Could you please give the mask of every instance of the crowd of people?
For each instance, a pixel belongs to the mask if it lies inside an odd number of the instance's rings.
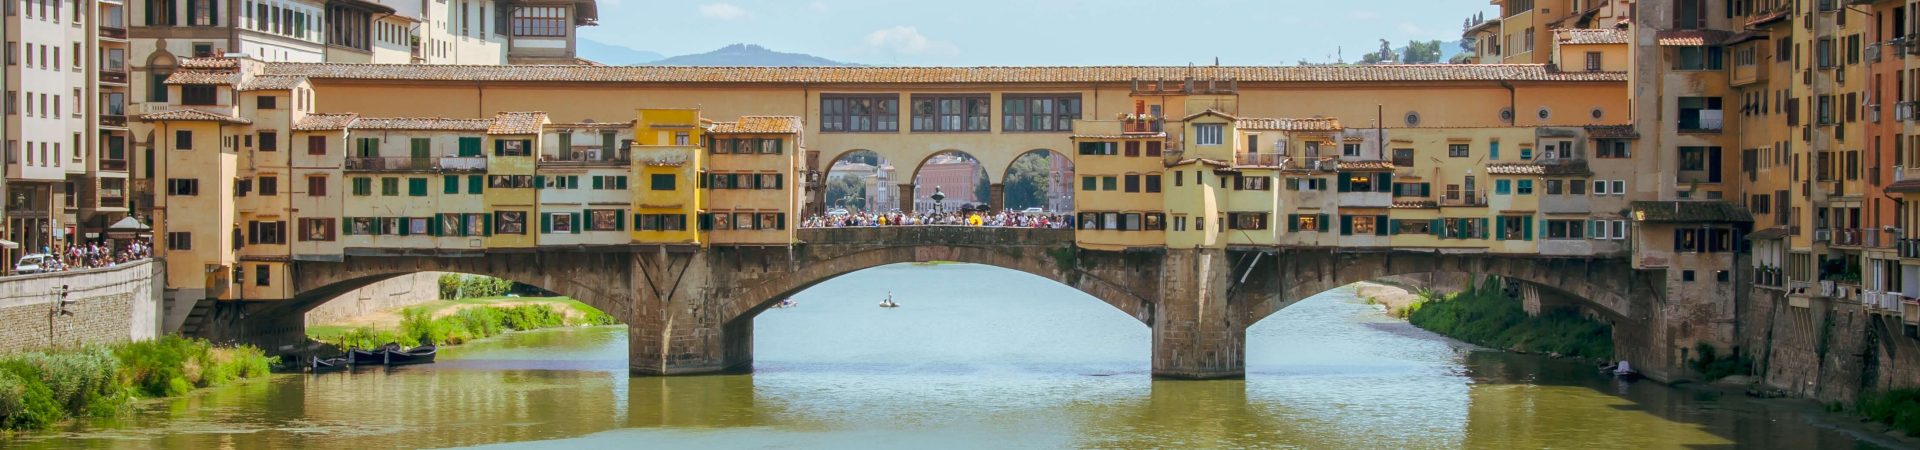
[[[1067,214],[1033,213],[1014,211],[989,212],[967,211],[966,212],[916,213],[893,212],[889,213],[854,212],[845,214],[812,216],[802,222],[802,228],[831,228],[897,226],[958,226],[1036,228],[1073,228],[1073,215]]]
[[[117,250],[105,243],[85,243],[68,246],[53,267],[43,268],[43,272],[111,267],[133,261],[147,258],[152,255],[152,249],[150,244],[141,240],[134,240],[123,245]]]

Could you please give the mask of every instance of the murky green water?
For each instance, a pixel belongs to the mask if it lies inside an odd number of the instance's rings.
[[[443,351],[440,364],[387,371],[313,376],[290,375],[148,405],[138,414],[0,442],[0,448],[394,448],[496,446],[507,448],[1129,448],[1878,448],[1847,435],[1810,424],[1804,414],[1766,404],[1644,383],[1619,384],[1582,365],[1464,348],[1388,318],[1341,290],[1324,294],[1263,321],[1250,332],[1247,381],[1151,381],[1148,327],[1084,294],[1023,273],[972,265],[900,266],[864,271],[820,285],[797,297],[801,307],[763,313],[756,326],[756,372],[751,375],[630,379],[625,372],[625,331],[609,327],[523,333]],[[872,306],[891,289],[903,307],[889,310]]]

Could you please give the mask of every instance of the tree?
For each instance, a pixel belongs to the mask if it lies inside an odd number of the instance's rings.
[[[1378,51],[1364,55],[1360,62],[1363,64],[1390,64],[1398,62],[1398,56],[1393,50],[1388,40],[1379,39],[1380,47]]]
[[[976,161],[976,166],[979,173],[978,181],[975,187],[975,197],[980,203],[987,204],[991,204],[990,191],[991,193],[989,176],[985,171],[984,167],[979,166]]]
[[[1009,170],[1006,178],[1003,182],[1003,193],[1005,197],[1005,209],[1018,210],[1034,207],[1047,207],[1047,200],[1049,193],[1051,170],[1051,152],[1037,152],[1024,155],[1017,159]]]
[[[1401,55],[1403,63],[1411,64],[1432,63],[1436,63],[1440,62],[1441,52],[1440,47],[1442,41],[1434,40],[1422,42],[1420,41],[1410,41],[1405,49],[1405,53]]]
[[[824,200],[826,205],[842,207],[851,210],[863,209],[867,196],[865,180],[855,176],[840,176],[828,178]]]

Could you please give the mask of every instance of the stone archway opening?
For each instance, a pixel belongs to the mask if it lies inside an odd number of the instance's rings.
[[[911,191],[911,203],[901,210],[916,212],[939,212],[956,211],[965,208],[988,208],[997,210],[996,198],[989,174],[979,158],[960,150],[946,150],[930,154],[914,168],[911,184],[907,186]]]
[[[898,175],[895,164],[884,156],[871,150],[857,149],[844,152],[829,161],[829,169],[824,176],[821,212],[832,215],[867,212],[874,213],[895,211],[899,208]]]
[[[1073,212],[1075,170],[1072,159],[1063,153],[1049,149],[1034,149],[1020,155],[1004,171],[1001,186],[1004,209],[1018,211],[1029,211],[1038,207],[1042,212],[1055,213]]]

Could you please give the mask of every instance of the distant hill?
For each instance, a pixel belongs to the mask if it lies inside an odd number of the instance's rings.
[[[859,64],[845,63],[806,54],[778,52],[754,44],[733,44],[710,52],[676,56],[646,63],[650,65],[683,66],[858,66]]]
[[[643,64],[665,58],[661,53],[639,50],[623,46],[582,38],[577,41],[577,55],[582,58],[608,65],[634,65]]]

